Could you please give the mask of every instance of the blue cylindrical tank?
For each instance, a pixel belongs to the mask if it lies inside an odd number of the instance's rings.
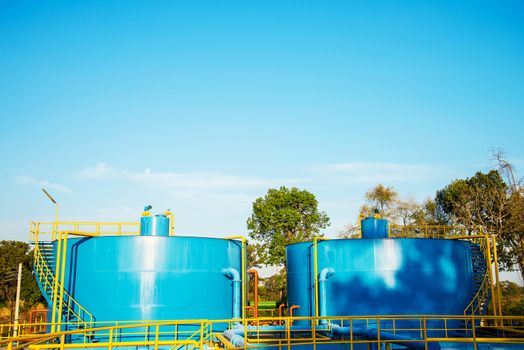
[[[361,221],[361,228],[362,238],[366,239],[369,238],[388,238],[388,221],[384,219],[376,218],[372,217],[368,217]]]
[[[350,239],[324,240],[317,243],[318,258],[319,294],[324,292],[325,302],[323,306],[322,295],[319,295],[319,316],[386,315],[462,314],[475,292],[473,278],[471,252],[471,243],[458,240],[407,238],[405,239]],[[314,244],[310,242],[287,245],[288,304],[301,306],[293,313],[299,316],[316,316],[315,301]]]
[[[170,220],[167,216],[162,214],[154,215],[154,216],[150,215],[141,217],[140,226],[140,235],[145,236],[169,236]]]
[[[231,278],[231,271],[242,274],[242,242],[233,240],[195,237],[164,237],[158,236],[112,236],[68,239],[65,285],[70,294],[99,321],[120,320],[173,320],[196,319],[233,319],[233,299],[235,284],[240,285]],[[54,246],[56,257],[56,240]]]

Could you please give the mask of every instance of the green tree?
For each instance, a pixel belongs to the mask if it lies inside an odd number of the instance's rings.
[[[441,218],[443,217],[439,213],[437,205],[434,199],[426,199],[418,209],[413,212],[412,217],[415,225],[443,225],[447,223]]]
[[[283,269],[272,276],[262,279],[263,286],[259,290],[259,296],[260,300],[282,302],[286,302],[287,298],[286,291],[287,291],[286,284],[286,271],[287,270]]]
[[[504,315],[520,316],[524,314],[524,287],[520,286],[513,282],[507,281],[503,281],[500,283],[502,292],[502,309]]]
[[[489,233],[497,236],[499,259],[502,268],[506,270],[513,270],[515,266],[519,267],[522,276],[524,279],[524,199],[521,191],[516,191],[506,184],[498,171],[492,170],[487,173],[478,172],[471,178],[455,180],[443,189],[437,192],[435,200],[438,212],[442,220],[450,224],[464,225],[471,232],[479,228]]]
[[[269,189],[266,195],[255,200],[252,215],[248,218],[247,223],[250,238],[258,242],[254,244],[260,264],[273,265],[280,265],[285,263],[285,246],[289,244],[311,240],[314,236],[319,235],[319,231],[329,226],[329,218],[325,213],[318,210],[318,202],[313,194],[305,190],[300,190],[294,187],[290,189],[283,187],[277,189]]]
[[[22,263],[22,272],[21,294],[20,298],[24,308],[28,308],[39,302],[44,302],[32,273],[33,255],[29,245],[27,243],[15,241],[0,241],[0,303],[5,306],[11,308],[11,321],[13,321],[16,293],[18,264]]]

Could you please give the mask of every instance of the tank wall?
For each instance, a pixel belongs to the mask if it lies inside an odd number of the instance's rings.
[[[73,297],[96,317],[96,321],[123,320],[224,319],[233,317],[233,282],[222,274],[222,268],[234,267],[241,274],[241,243],[237,241],[207,238],[182,237],[127,236],[125,237],[105,237],[68,239],[68,256],[66,276],[66,286]]]
[[[326,306],[327,316],[344,315],[462,314],[472,295],[473,284],[470,243],[455,240],[421,239],[355,239],[320,241],[318,245],[318,274],[325,268],[331,268],[335,271],[325,282],[327,302]],[[300,316],[315,315],[314,300],[313,243],[302,243],[288,246],[287,251],[288,262],[307,260],[307,264],[288,263],[288,303],[300,305]]]

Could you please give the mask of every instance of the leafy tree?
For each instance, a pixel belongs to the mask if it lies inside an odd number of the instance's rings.
[[[419,208],[412,213],[412,217],[415,225],[440,225],[445,224],[445,222],[440,214],[435,200],[431,199],[426,199]]]
[[[404,200],[397,200],[394,205],[392,209],[392,215],[396,221],[405,226],[413,224],[416,222],[416,214],[421,210],[421,206],[412,198]]]
[[[263,285],[261,289],[259,286],[259,296],[260,300],[285,302],[287,298],[286,291],[286,271],[287,270],[283,269],[276,274],[272,276],[262,279]]]
[[[349,224],[345,226],[342,230],[337,233],[337,238],[345,239],[354,238],[358,238],[360,235],[360,226],[357,222],[357,224]],[[360,216],[359,219],[357,220],[360,220]]]
[[[365,193],[365,197],[366,203],[361,209],[361,214],[368,216],[372,214],[372,210],[377,209],[383,217],[387,217],[390,215],[390,211],[395,204],[398,198],[398,193],[391,187],[387,187],[379,183],[377,186]]]
[[[25,309],[43,301],[42,297],[32,273],[33,257],[30,247],[27,243],[15,241],[0,241],[0,303],[5,306],[11,308],[11,322],[14,314],[18,268],[18,264],[22,262],[22,278],[20,298]]]
[[[248,236],[260,243],[254,244],[260,264],[275,265],[282,265],[285,260],[285,246],[289,244],[311,240],[314,236],[319,235],[319,231],[329,226],[329,218],[325,213],[318,210],[318,202],[313,194],[305,190],[300,190],[294,187],[290,189],[283,187],[277,189],[269,189],[266,195],[255,200],[253,204],[253,212],[247,221],[247,226],[250,231]]]
[[[503,314],[508,315],[517,316],[524,315],[524,287],[520,286],[514,282],[506,281],[502,281],[500,284],[502,292],[502,308]]]
[[[437,211],[447,223],[464,225],[468,230],[473,231],[479,227],[487,232],[497,236],[499,260],[504,270],[513,270],[515,265],[519,267],[524,279],[524,197],[519,190],[513,191],[505,182],[498,171],[492,170],[487,173],[478,172],[471,178],[455,180],[443,189],[437,192],[435,200],[437,207]]]

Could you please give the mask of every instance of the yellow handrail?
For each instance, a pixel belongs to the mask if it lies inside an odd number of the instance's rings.
[[[40,248],[35,247],[35,252],[36,256],[35,265],[36,275],[38,276],[39,280],[45,291],[49,288],[53,289],[53,287],[55,284],[55,279],[44,260],[39,249]],[[88,316],[89,322],[83,322],[86,323],[92,323],[94,318],[92,314],[90,313],[80,304],[66,291],[64,289],[64,293],[68,301],[68,311],[72,313],[78,320],[85,318],[81,316],[82,313]],[[79,308],[80,314],[73,310],[75,309],[70,307],[71,302]],[[57,287],[62,288],[61,284],[57,284]],[[51,281],[50,283],[49,278]]]
[[[59,330],[57,327],[62,323],[62,310],[65,305],[68,315],[74,315],[77,320],[77,324],[82,324],[84,328],[89,328],[94,319],[93,315],[67,292],[62,284],[65,279],[65,265],[67,258],[67,241],[68,233],[58,232],[52,232],[57,238],[56,246],[55,275],[53,276],[51,269],[47,264],[40,249],[39,233],[40,223],[36,223],[36,225],[31,225],[31,232],[33,235],[35,245],[34,252],[34,259],[35,271],[44,291],[47,292],[47,286],[52,290],[51,298],[52,302],[51,332],[55,332]],[[51,227],[55,230],[59,225],[54,223]],[[67,301],[64,300],[64,296]]]
[[[55,241],[59,232],[67,232],[71,235],[88,236],[100,236],[111,235],[115,236],[132,235],[140,235],[140,226],[139,222],[90,222],[68,221],[62,221],[58,222],[30,222],[29,241],[32,242],[36,241],[35,235],[49,235],[49,241]]]
[[[317,236],[313,238],[314,244],[314,252],[313,256],[314,270],[314,280],[315,302],[315,317],[319,317],[319,300],[318,272],[318,252],[317,245],[319,240],[328,240],[328,238],[320,237]]]
[[[475,316],[453,315],[390,315],[386,316],[367,315],[363,316],[336,316],[336,322],[350,328],[349,332],[350,336],[339,339],[328,338],[330,328],[318,328],[318,321],[327,317],[295,317],[259,318],[260,323],[271,324],[284,322],[283,329],[268,329],[260,328],[245,334],[245,348],[264,346],[286,346],[329,344],[344,344],[352,346],[358,344],[388,344],[394,341],[382,337],[381,332],[387,332],[401,336],[406,335],[419,334],[419,339],[409,339],[411,343],[419,343],[423,346],[432,342],[464,342],[472,344],[491,342],[510,344],[524,344],[524,316]],[[23,331],[30,328],[18,324],[19,336],[0,339],[0,347],[5,346],[9,349],[26,347],[35,349],[52,348],[111,348],[135,346],[150,346],[156,349],[160,346],[178,347],[186,345],[192,348],[203,349],[205,344],[210,345],[213,340],[213,334],[220,330],[231,320],[190,320],[186,321],[130,321],[126,324],[99,322],[91,329],[66,331],[44,334],[30,334]],[[354,335],[357,329],[363,327],[377,330],[377,339],[360,339]],[[481,328],[499,332],[496,336],[488,337],[479,332],[478,328],[481,321],[486,321]],[[233,344],[216,335],[215,341],[230,349]],[[299,331],[290,327],[294,321],[309,321],[301,323],[303,328]],[[0,325],[0,329],[14,330],[15,324]],[[66,343],[66,338],[74,336],[81,341],[74,343]],[[94,338],[95,342],[83,342],[77,337]],[[495,324],[521,324],[513,327],[500,327]],[[463,337],[456,336],[459,332],[464,333]],[[244,324],[249,320],[243,319]]]

